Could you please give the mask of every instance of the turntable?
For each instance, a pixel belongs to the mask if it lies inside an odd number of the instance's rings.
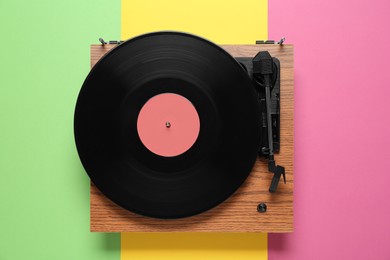
[[[91,46],[91,70],[80,91],[76,106],[74,123],[75,141],[81,161],[91,180],[91,231],[107,232],[288,232],[293,230],[293,46],[281,44],[229,45],[219,46],[195,35],[177,32],[157,32],[139,36],[124,42],[114,42]]]

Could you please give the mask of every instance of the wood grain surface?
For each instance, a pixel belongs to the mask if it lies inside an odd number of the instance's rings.
[[[293,45],[223,45],[222,47],[234,57],[253,57],[260,51],[265,50],[269,51],[271,55],[279,59],[281,66],[281,119],[280,140],[281,144],[280,153],[275,156],[276,162],[286,168],[287,185],[280,182],[277,192],[272,194],[268,192],[269,186],[273,175],[268,172],[266,160],[258,159],[251,173],[243,185],[227,200],[213,209],[195,216],[173,220],[162,220],[141,216],[121,208],[107,198],[91,183],[90,200],[90,227],[92,232],[293,232],[293,183],[294,177],[293,173],[294,129],[294,82]],[[91,45],[91,68],[106,53],[117,45]],[[264,214],[257,212],[257,205],[262,202],[267,204],[267,210]]]

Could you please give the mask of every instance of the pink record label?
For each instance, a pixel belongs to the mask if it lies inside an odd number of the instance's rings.
[[[150,98],[143,106],[138,116],[137,123],[137,128],[138,134],[144,146],[154,153],[161,156],[168,157],[177,156],[185,152],[192,147],[198,137],[200,128],[200,122],[198,114],[192,103],[186,98],[178,94],[170,93],[163,93]]]

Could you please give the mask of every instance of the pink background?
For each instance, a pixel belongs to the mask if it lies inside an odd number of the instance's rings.
[[[273,0],[269,2],[269,39],[277,39],[285,35],[287,42],[295,44],[295,205],[295,231],[291,234],[269,234],[269,260],[284,259],[390,259],[390,79],[390,0],[370,1],[366,0],[352,1],[320,1],[298,0],[294,1]]]

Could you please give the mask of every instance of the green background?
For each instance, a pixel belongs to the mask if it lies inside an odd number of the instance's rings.
[[[107,40],[120,38],[120,1],[87,0],[83,1],[24,1],[0,0],[0,178],[0,259],[119,259],[120,251],[120,234],[89,233],[89,180],[80,163],[73,139],[73,116],[75,104],[79,90],[89,70],[89,44],[98,42],[100,35]]]

